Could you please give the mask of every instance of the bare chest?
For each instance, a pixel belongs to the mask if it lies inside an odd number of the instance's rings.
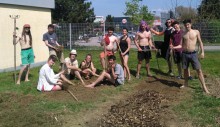
[[[183,37],[184,41],[192,41],[196,39],[197,38],[197,34],[194,32],[188,32],[184,34]]]
[[[146,32],[146,31],[142,33],[139,33],[139,38],[143,39],[144,38],[150,38],[150,32]]]

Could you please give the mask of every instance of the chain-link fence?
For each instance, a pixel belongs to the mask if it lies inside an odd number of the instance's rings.
[[[208,43],[220,43],[220,21],[202,21],[198,22],[194,24],[193,23],[193,28],[194,28],[200,31],[200,32],[203,42]]]
[[[134,39],[135,34],[138,30],[138,26],[131,23],[128,23],[124,24],[120,22],[114,22],[112,23],[107,23],[103,24],[99,23],[57,23],[56,26],[56,31],[58,38],[59,43],[68,49],[71,49],[77,46],[100,46],[100,42],[108,27],[114,27],[115,31],[114,35],[118,37],[123,36],[121,32],[123,27],[125,27],[128,29],[130,38]],[[203,42],[216,43],[220,43],[220,23],[218,22],[212,22],[212,23],[202,21],[204,22],[198,22],[194,24],[193,23],[193,28],[197,29],[200,31]],[[163,41],[163,37],[155,37],[157,41]]]
[[[133,39],[135,35],[135,33],[138,29],[138,26],[134,25],[130,23],[126,23],[126,24],[114,22],[112,23],[107,23],[103,24],[99,23],[57,23],[56,26],[56,35],[57,33],[59,43],[68,49],[72,49],[75,46],[79,45],[98,46],[104,34],[106,34],[107,30],[107,28],[111,26],[112,27],[115,29],[114,34],[114,35],[118,37],[122,36],[121,32],[122,30],[122,28],[126,27],[127,28],[129,32],[129,36]]]

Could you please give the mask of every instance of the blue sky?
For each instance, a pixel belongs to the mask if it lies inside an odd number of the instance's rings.
[[[115,17],[125,16],[123,14],[123,12],[125,12],[126,5],[125,7],[125,1],[131,1],[129,0],[87,0],[92,2],[92,7],[94,7],[95,15],[98,16],[106,16],[109,14]],[[161,11],[166,11],[171,9],[175,7],[176,5],[176,1],[177,1],[177,6],[181,6],[180,5],[184,6],[188,6],[188,8],[191,4],[191,7],[196,8],[200,5],[201,1],[202,0],[143,0],[141,1],[143,2],[139,2],[143,5],[147,5],[149,10],[151,11],[155,11],[157,12],[156,15],[159,15]]]

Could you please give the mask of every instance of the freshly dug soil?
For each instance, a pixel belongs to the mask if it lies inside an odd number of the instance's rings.
[[[104,115],[100,121],[100,127],[149,127],[161,127],[160,121],[161,105],[160,107],[161,102],[164,98],[162,95],[155,91],[151,90],[140,91],[142,92],[135,94],[124,101],[120,101],[117,105],[112,105],[108,113]]]

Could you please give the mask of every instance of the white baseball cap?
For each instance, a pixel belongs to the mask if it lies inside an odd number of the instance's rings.
[[[70,53],[70,54],[74,54],[77,55],[77,51],[74,49],[72,49]]]

